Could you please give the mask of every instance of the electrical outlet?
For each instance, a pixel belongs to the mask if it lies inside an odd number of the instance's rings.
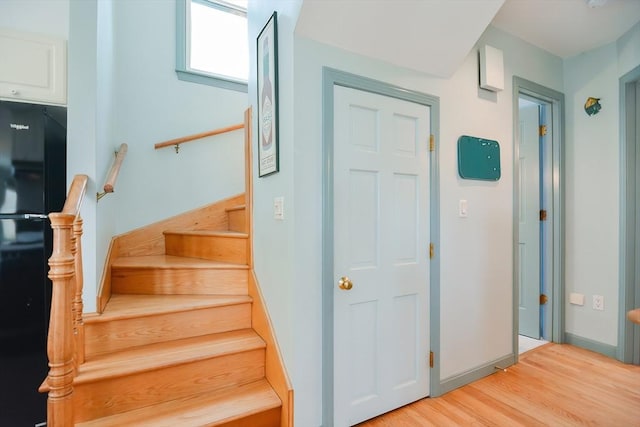
[[[603,311],[604,309],[604,297],[600,295],[593,295],[593,303],[592,308],[595,310]]]

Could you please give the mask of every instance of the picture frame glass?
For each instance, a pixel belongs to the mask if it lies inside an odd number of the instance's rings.
[[[258,138],[259,176],[262,177],[279,171],[278,111],[277,34],[277,12],[274,12],[258,36],[257,41],[257,84],[258,106]]]

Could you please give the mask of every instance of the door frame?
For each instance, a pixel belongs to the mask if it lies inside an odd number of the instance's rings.
[[[323,402],[322,426],[328,427],[333,426],[334,414],[334,398],[333,323],[334,263],[334,242],[333,238],[334,222],[333,160],[334,132],[334,86],[341,86],[424,105],[430,107],[430,118],[431,132],[438,141],[439,129],[439,98],[419,92],[407,89],[376,80],[323,66],[322,99],[323,140],[322,177],[323,186],[322,193],[322,294],[322,393]],[[438,250],[430,262],[430,305],[429,309],[430,327],[430,350],[435,353],[434,366],[430,371],[430,396],[439,395],[440,386],[439,359],[440,333],[440,292],[439,282],[440,272]],[[430,239],[437,249],[440,243],[439,226],[439,185],[438,150],[430,155],[430,196]],[[426,257],[430,248],[425,248]]]
[[[516,142],[518,150],[518,156],[520,156],[519,150],[522,144],[523,131],[520,127],[522,112],[521,102],[525,101],[531,104],[530,109],[535,105],[536,113],[535,128],[536,134],[536,156],[538,178],[537,183],[539,210],[553,204],[546,193],[551,183],[550,177],[551,167],[550,163],[551,155],[551,145],[542,141],[548,141],[553,134],[552,120],[549,113],[551,109],[548,102],[521,93],[518,99],[518,126],[515,130],[520,138]],[[536,267],[538,276],[535,305],[538,319],[536,327],[538,331],[536,335],[545,339],[551,336],[550,326],[552,317],[550,307],[553,307],[553,298],[547,305],[543,315],[542,306],[539,305],[539,295],[544,292],[549,293],[549,289],[543,289],[549,286],[551,281],[548,272],[543,269],[543,265],[552,265],[552,261],[547,258],[552,252],[548,247],[551,243],[549,227],[544,227],[545,223],[538,220],[537,214],[534,219],[537,228],[538,262]],[[547,136],[540,136],[539,127],[545,124],[551,132]],[[522,312],[519,312],[518,320],[519,324],[518,331],[519,335],[528,335],[521,333],[522,325]],[[525,185],[525,191],[529,193],[531,185]],[[521,235],[522,225],[519,225],[519,240]],[[545,324],[544,330],[541,332],[541,323]],[[523,287],[533,286],[531,282]],[[516,248],[518,255],[520,255],[520,249]],[[521,182],[517,190],[521,191]],[[520,158],[517,164],[520,168]],[[519,286],[524,285],[519,282]],[[522,295],[518,295],[520,300]]]
[[[546,104],[551,105],[551,124],[552,130],[551,147],[553,160],[551,165],[552,181],[550,192],[552,219],[550,225],[551,241],[550,248],[552,252],[551,281],[550,285],[552,297],[551,342],[561,343],[565,342],[565,308],[564,281],[565,255],[564,251],[565,243],[564,239],[565,227],[565,206],[564,194],[565,190],[564,165],[565,122],[564,115],[564,94],[519,77],[513,76],[513,138],[515,142],[518,138],[519,118],[519,109],[518,102],[521,95],[539,100]],[[520,197],[518,185],[520,179],[519,162],[519,147],[514,142],[513,175],[513,187],[514,194],[513,205],[513,351],[517,362],[518,356],[519,308],[519,280],[520,276],[518,255],[519,233],[519,213]]]
[[[640,230],[636,230],[636,218],[640,213],[636,209],[636,203],[627,203],[627,200],[635,200],[638,189],[636,185],[637,177],[640,172],[637,168],[637,160],[640,156],[636,149],[640,144],[636,136],[638,132],[636,127],[640,125],[637,121],[638,114],[636,110],[637,106],[633,98],[637,98],[635,85],[640,81],[640,65],[620,78],[620,136],[621,140],[620,179],[620,257],[619,274],[620,278],[619,291],[619,317],[617,357],[621,362],[640,364],[640,352],[638,342],[640,342],[640,327],[635,327],[626,318],[627,311],[633,308],[640,307],[640,277],[635,276],[637,272],[635,268],[640,259]]]

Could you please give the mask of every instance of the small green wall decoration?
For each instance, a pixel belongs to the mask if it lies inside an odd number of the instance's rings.
[[[493,181],[499,180],[501,175],[500,162],[500,147],[497,141],[474,137],[463,135],[458,140],[458,169],[460,177],[464,179],[469,179]]]
[[[601,98],[589,97],[585,103],[584,108],[586,113],[590,116],[597,114],[601,109],[602,107],[600,103],[599,102]]]

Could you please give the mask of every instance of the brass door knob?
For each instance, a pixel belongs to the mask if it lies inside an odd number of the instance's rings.
[[[348,290],[352,289],[353,285],[353,284],[349,278],[345,276],[342,276],[338,283],[339,288],[343,290]]]

